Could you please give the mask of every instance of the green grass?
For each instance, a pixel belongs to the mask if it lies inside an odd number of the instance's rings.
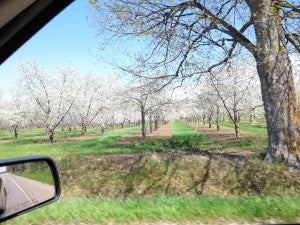
[[[287,167],[283,163],[279,164],[273,164],[267,163],[258,158],[231,159],[214,157],[213,153],[207,156],[188,154],[179,154],[173,153],[161,154],[148,154],[141,155],[98,155],[82,157],[70,157],[61,159],[57,163],[60,173],[63,189],[68,191],[64,196],[71,197],[86,197],[93,198],[99,195],[106,198],[132,198],[155,197],[167,195],[171,195],[195,197],[201,195],[206,197],[227,196],[234,197],[252,195],[263,195],[282,196],[295,195],[300,196],[299,186],[300,184],[300,174],[294,173],[290,173]]]
[[[116,148],[120,148],[125,149],[129,152],[163,152],[186,151],[195,151],[200,149],[194,147],[198,144],[204,142],[209,142],[208,138],[204,135],[199,132],[189,125],[179,120],[175,120],[173,123],[173,137],[168,140],[161,140],[151,139],[141,140],[138,142],[133,142],[121,145],[120,144],[116,145],[110,145]]]
[[[222,223],[226,221],[244,221],[265,223],[269,221],[292,222],[299,221],[300,209],[299,174],[289,172],[287,167],[282,163],[273,164],[267,163],[258,158],[230,159],[213,157],[213,150],[238,150],[261,149],[266,145],[267,139],[263,137],[243,137],[239,139],[231,138],[220,140],[212,141],[189,125],[179,120],[175,120],[173,124],[173,137],[168,140],[150,140],[117,144],[113,143],[134,133],[140,132],[140,127],[136,127],[79,141],[69,143],[53,144],[45,143],[46,137],[36,137],[24,140],[17,140],[4,143],[0,143],[0,158],[12,157],[28,155],[45,154],[56,157],[62,183],[63,197],[59,202],[24,215],[7,222],[11,224],[43,224],[68,223],[72,224],[87,223],[107,223],[111,222],[124,223],[147,221],[175,221],[197,221],[211,223]],[[211,150],[209,156],[175,153],[182,151],[204,151]],[[122,153],[140,153],[143,152],[155,152],[155,154],[136,154],[122,155]],[[67,134],[59,131],[56,137],[60,138]],[[77,135],[81,130],[77,130],[69,135]],[[90,134],[98,129],[89,129]],[[166,152],[167,154],[157,154],[157,152]]]
[[[242,130],[244,130],[252,133],[261,134],[267,134],[267,128],[254,125],[246,124],[244,124],[240,123],[239,125],[239,129]],[[220,125],[227,127],[234,128],[234,124],[230,122],[220,122]],[[212,123],[215,124],[215,121]]]
[[[119,153],[130,152],[121,148],[116,148],[108,147],[108,145],[129,135],[140,131],[140,127],[134,127],[130,129],[108,134],[101,135],[87,140],[79,141],[71,143],[55,144],[46,143],[40,144],[33,144],[45,141],[46,137],[37,138],[24,140],[17,140],[9,142],[0,143],[0,158],[5,158],[22,156],[33,155],[41,155],[45,154],[54,157],[61,156],[84,155],[93,154]]]
[[[255,122],[260,123],[266,123],[265,117],[262,115],[258,115],[260,116],[256,116],[255,119],[253,119]],[[240,121],[242,123],[250,123],[250,117],[248,116],[241,116]],[[230,118],[228,117],[220,117],[220,121],[226,122],[230,122]]]
[[[244,124],[240,123],[239,126],[240,129],[243,130],[248,131],[252,133],[259,134],[266,134],[268,133],[267,128],[263,127],[255,126],[256,125]],[[221,124],[222,126],[234,128],[234,124],[233,123],[221,122]]]
[[[32,172],[34,171],[25,171],[21,173],[17,172],[12,173],[17,176],[19,176],[27,178],[44,183],[46,183],[52,185],[54,184],[53,177],[50,169],[42,171],[40,171]]]
[[[217,140],[209,142],[199,143],[197,147],[198,147],[203,151],[212,151],[216,150],[220,151],[220,150],[224,151],[235,150],[241,151],[246,150],[264,150],[268,147],[268,142],[267,137],[244,137],[238,138],[232,137],[231,139]]]
[[[190,149],[194,149],[197,144],[203,142],[208,142],[209,140],[206,136],[200,133],[192,127],[189,125],[179,120],[175,120],[173,126],[174,135],[170,142],[171,146],[176,147],[182,147],[186,146]]]
[[[195,198],[177,197],[164,197],[145,199],[129,199],[125,200],[117,199],[108,200],[102,199],[91,199],[81,198],[70,200],[62,200],[49,206],[40,209],[11,220],[8,224],[24,224],[28,223],[35,224],[68,223],[76,224],[83,223],[87,224],[91,223],[104,224],[113,222],[118,223],[126,223],[142,221],[153,222],[171,221],[176,222],[198,221],[202,223],[215,224],[226,221],[232,222],[234,221],[262,223],[266,223],[270,221],[274,222],[274,220],[287,223],[299,221],[300,209],[300,197],[287,197],[283,198],[273,197],[251,196],[249,197],[242,197],[230,199],[228,198],[207,198],[199,197]]]
[[[41,139],[48,139],[48,137],[45,133],[45,128],[34,128],[32,129],[18,129],[18,138],[17,140],[25,138],[33,137],[37,138],[41,137]],[[71,137],[76,137],[81,136],[81,127],[74,127],[77,129],[72,128],[71,132],[69,132],[66,127],[63,132],[60,126],[56,130],[55,128],[54,137],[56,139]],[[13,131],[5,130],[0,130],[0,140],[13,140],[15,139]],[[99,128],[87,127],[86,135],[87,134],[92,134],[101,133],[101,128]],[[104,131],[109,131],[113,130],[113,127],[107,127]],[[115,129],[121,129],[122,127],[120,126],[116,126]]]

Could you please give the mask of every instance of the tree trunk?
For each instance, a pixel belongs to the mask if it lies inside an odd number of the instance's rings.
[[[16,140],[18,137],[18,131],[16,127],[14,129],[14,136]]]
[[[253,19],[258,49],[254,54],[257,64],[257,68],[261,84],[262,95],[267,125],[269,141],[269,145],[267,151],[266,160],[273,162],[284,160],[292,170],[300,171],[300,132],[295,90],[292,74],[292,69],[287,47],[285,43],[285,33],[281,24],[282,22],[280,12],[276,10],[275,1],[267,0],[246,0],[251,10],[251,13],[257,15]]]
[[[253,114],[251,113],[250,112],[249,118],[249,122],[252,124],[254,122],[253,118]]]
[[[157,119],[155,119],[154,124],[154,129],[155,131],[158,130],[159,126],[159,120]]]
[[[52,142],[53,144],[54,138],[54,130],[52,129],[48,129],[49,140],[51,144]]]
[[[211,117],[207,118],[209,119],[209,128],[212,128],[212,118]]]
[[[239,119],[238,112],[234,107],[233,112],[233,120],[235,131],[235,137],[238,138],[240,137],[239,132]]]
[[[145,111],[143,106],[141,106],[141,118],[142,132],[142,137],[143,139],[146,138],[146,126],[145,115]]]
[[[153,127],[152,114],[150,113],[149,117],[150,129],[150,133],[153,133]]]
[[[219,113],[220,115],[219,110],[220,112],[219,107],[217,107],[216,114],[216,121],[217,131],[221,130],[220,129],[220,118],[218,117],[220,117]]]
[[[68,130],[69,134],[70,133],[72,129],[69,125]]]
[[[82,128],[81,135],[84,135],[86,132],[87,128],[86,124],[82,124]]]
[[[268,73],[262,70],[263,65],[258,65],[259,75],[260,75],[262,92],[268,132],[269,141],[268,152],[267,150],[266,160],[273,162],[285,160],[292,169],[300,170],[300,133],[295,91],[291,71],[291,66],[289,60],[280,57],[280,60],[274,68],[273,79]],[[283,71],[283,66],[290,68]],[[275,82],[276,78],[279,80]],[[273,65],[269,65],[270,68]]]
[[[104,134],[105,132],[105,127],[101,125],[101,134]]]
[[[238,138],[240,137],[239,132],[239,128],[238,123],[234,123],[235,133],[235,137]]]

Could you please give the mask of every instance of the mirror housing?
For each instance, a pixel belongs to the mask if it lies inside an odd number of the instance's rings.
[[[60,182],[57,168],[53,160],[48,156],[33,156],[14,158],[4,159],[0,160],[0,223],[33,210],[52,203],[59,199],[61,193]],[[46,173],[48,177],[44,177]],[[8,204],[10,206],[6,208]]]

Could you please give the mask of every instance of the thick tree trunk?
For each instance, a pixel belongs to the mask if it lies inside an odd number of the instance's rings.
[[[257,16],[253,18],[258,48],[254,55],[257,63],[257,68],[261,84],[262,96],[263,100],[268,131],[269,143],[266,160],[273,162],[284,160],[292,170],[300,171],[300,137],[299,120],[296,101],[295,89],[292,74],[292,69],[285,41],[285,33],[281,24],[281,17],[275,6],[275,1],[267,0],[258,0],[252,1],[248,0],[247,2],[251,9],[252,14],[256,13]]]
[[[267,65],[258,65],[258,68],[261,81],[261,86],[268,131],[269,143],[266,160],[274,162],[284,160],[287,162],[290,167],[300,171],[300,138],[299,121],[296,102],[296,98],[292,76],[291,71],[291,66],[289,60],[279,57],[280,61],[275,66],[273,75],[268,74],[263,67]],[[286,67],[285,69],[279,67]],[[272,65],[268,66],[272,68]]]
[[[72,129],[69,125],[68,130],[69,134],[70,133]]]

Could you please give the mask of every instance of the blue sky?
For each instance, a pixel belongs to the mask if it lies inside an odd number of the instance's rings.
[[[5,97],[14,79],[18,74],[16,70],[16,62],[22,60],[30,58],[35,58],[39,59],[41,63],[49,69],[52,70],[55,66],[71,60],[75,65],[79,66],[81,72],[91,72],[103,75],[109,73],[113,73],[110,66],[98,60],[100,55],[99,48],[100,37],[96,35],[96,29],[92,26],[93,22],[91,18],[92,13],[88,6],[88,0],[77,0],[68,7],[51,21],[20,48],[8,59],[0,66],[0,88],[4,93]]]

